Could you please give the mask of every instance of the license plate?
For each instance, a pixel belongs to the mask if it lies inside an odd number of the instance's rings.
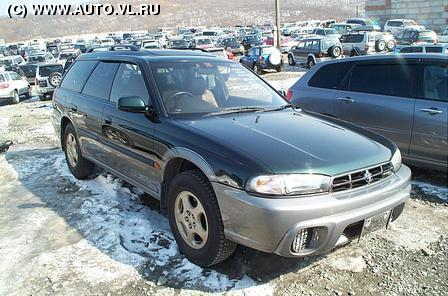
[[[365,219],[364,222],[361,236],[365,234],[373,232],[380,229],[384,229],[387,227],[390,217],[391,213],[391,209],[387,211],[370,218]]]

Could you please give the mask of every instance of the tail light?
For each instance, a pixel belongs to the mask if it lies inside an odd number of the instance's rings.
[[[9,84],[7,83],[1,83],[0,85],[0,89],[5,89],[9,87]]]
[[[368,51],[369,49],[369,45],[366,44],[365,47],[365,51]]]
[[[293,95],[293,91],[290,89],[288,89],[286,96],[287,99],[290,100],[291,100]]]
[[[263,57],[261,56],[259,56],[259,62],[262,62],[263,61]]]

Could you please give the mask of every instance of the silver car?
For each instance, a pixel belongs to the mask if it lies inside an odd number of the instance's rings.
[[[447,93],[448,69],[448,56],[441,54],[408,54],[404,55],[384,55],[356,57],[322,63],[313,68],[294,84],[288,92],[288,96],[293,103],[308,110],[321,113],[347,121],[368,129],[385,136],[395,142],[402,152],[405,162],[419,166],[438,169],[446,171],[448,164],[448,97]]]

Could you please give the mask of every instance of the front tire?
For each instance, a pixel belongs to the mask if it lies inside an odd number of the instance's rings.
[[[81,180],[86,179],[94,172],[94,164],[88,160],[83,157],[82,152],[80,148],[78,139],[74,128],[72,124],[68,124],[64,132],[63,137],[63,148],[65,155],[67,164],[70,171],[76,178]]]
[[[315,64],[314,59],[312,58],[308,58],[307,65],[310,70]]]
[[[234,251],[237,244],[226,239],[224,235],[224,228],[217,200],[211,184],[201,171],[197,170],[183,171],[170,182],[167,195],[167,202],[168,216],[171,229],[181,252],[192,262],[202,267],[212,266],[221,262],[228,258]]]
[[[10,101],[14,104],[18,104],[20,102],[20,98],[19,94],[17,90],[16,89],[13,93],[12,100]]]
[[[288,55],[288,64],[291,66],[295,66],[296,64],[292,55]]]
[[[255,62],[253,65],[253,70],[256,74],[261,75],[262,73],[261,67],[257,64]]]

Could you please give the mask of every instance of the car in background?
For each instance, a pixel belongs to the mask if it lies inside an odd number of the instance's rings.
[[[217,57],[225,59],[229,59],[227,53],[224,48],[208,48],[203,50]]]
[[[356,50],[363,55],[370,54],[377,52],[381,52],[386,50],[387,44],[385,40],[379,38],[383,37],[380,32],[358,31],[360,32],[354,32],[347,34],[342,35],[340,39],[344,54],[349,55],[353,55],[353,50]],[[395,43],[392,43],[392,49],[395,45]]]
[[[78,49],[81,53],[85,53],[87,51],[88,47],[85,43],[78,43],[79,40],[76,41],[78,42],[74,44],[74,49]]]
[[[438,35],[438,41],[441,43],[448,43],[448,26],[446,29],[439,34]]]
[[[282,55],[280,51],[274,46],[269,46],[264,45],[260,46],[251,47],[246,54],[240,58],[240,63],[246,66],[251,69],[256,73],[260,75],[263,73],[263,70],[270,69],[274,69],[278,72],[281,72],[281,68],[283,64]]]
[[[58,85],[64,72],[63,64],[53,63],[55,64],[38,64],[36,71],[36,79],[35,83],[38,95],[40,100],[45,100],[47,97],[52,95],[54,90]]]
[[[158,41],[154,40],[146,40],[141,42],[141,48],[144,49],[160,49],[162,48]]]
[[[432,43],[434,44],[438,42],[438,37],[436,33],[434,31],[430,30],[405,29],[397,34],[395,37],[397,47],[399,48],[405,45],[410,45],[424,43]]]
[[[54,63],[56,60],[53,55],[49,52],[41,52],[43,53],[38,53],[28,56],[28,63]]]
[[[72,48],[70,49],[62,50],[59,55],[57,62],[58,63],[64,65],[67,60],[72,59],[77,57],[82,53],[77,49]]]
[[[340,35],[346,34],[352,31],[354,28],[362,26],[358,24],[339,23],[338,23],[334,23],[330,25],[330,28],[332,28],[336,30]]]
[[[22,72],[18,74],[20,75],[21,74],[27,78],[26,79],[30,85],[34,85],[36,76],[37,64],[30,64],[26,63],[28,64],[22,64],[17,66],[21,71]]]
[[[212,39],[210,37],[202,36],[193,37],[193,38],[191,46],[194,48],[205,49],[210,48],[214,48],[215,46]]]
[[[25,61],[22,56],[18,55],[12,55],[14,56],[10,56],[0,57],[0,68],[5,68],[3,69],[8,70],[9,68],[17,66],[25,63]]]
[[[17,73],[13,71],[0,71],[0,101],[4,101],[6,100],[14,104],[20,103],[20,96],[23,95],[27,97],[31,97],[31,88],[28,82],[22,77]]]
[[[448,44],[442,44],[438,43],[440,44],[425,44],[417,45],[405,46],[398,50],[397,53],[401,54],[406,53],[435,53],[448,54]]]
[[[343,56],[343,52],[341,42],[337,39],[330,37],[326,37],[316,36],[314,37],[308,37],[301,40],[298,45],[292,48],[288,54],[288,64],[292,66],[299,64],[306,64],[308,68],[312,68],[316,64],[329,59],[341,58]]]
[[[202,32],[202,36],[206,36],[209,37],[214,41],[212,42],[217,42],[219,39],[223,34],[223,32],[218,30],[205,30]]]
[[[169,44],[169,48],[185,49],[190,47],[190,42],[188,42],[184,39],[170,39]]]
[[[223,37],[219,39],[218,44],[223,47],[225,48],[229,48],[232,53],[237,54],[244,54],[245,50],[244,51],[244,46],[239,43],[235,37]]]
[[[410,19],[392,19],[385,22],[384,29],[385,32],[389,32],[395,35],[402,31],[406,29],[410,29],[423,30],[425,29],[425,27],[417,24],[414,20]]]
[[[370,19],[362,18],[350,18],[346,20],[346,23],[351,24],[357,24],[363,26],[372,26],[373,29],[379,31],[381,30],[381,27]]]
[[[341,34],[340,34],[333,28],[314,28],[311,32],[310,34],[316,35],[323,36],[327,37],[340,38]]]
[[[438,169],[447,171],[448,165],[448,131],[447,127],[448,117],[448,56],[439,54],[407,54],[403,55],[371,55],[323,63],[309,71],[290,88],[288,95],[292,103],[305,109],[347,121],[382,135],[395,142],[400,149],[406,162],[419,166]]]
[[[255,46],[259,46],[263,45],[263,41],[260,35],[258,34],[250,34],[252,35],[247,35],[243,37],[241,43],[246,51]]]

